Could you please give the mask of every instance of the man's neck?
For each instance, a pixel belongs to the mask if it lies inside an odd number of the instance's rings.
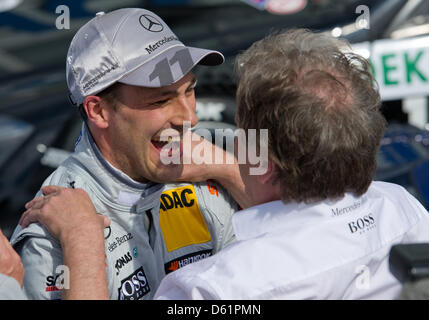
[[[88,131],[91,136],[93,141],[99,152],[107,163],[109,165],[115,170],[120,172],[125,175],[133,181],[139,183],[143,183],[145,184],[151,182],[143,177],[136,177],[130,172],[132,171],[126,169],[127,165],[123,164],[120,160],[116,159],[115,153],[112,149],[108,138],[106,134],[94,128],[90,125],[87,125]]]

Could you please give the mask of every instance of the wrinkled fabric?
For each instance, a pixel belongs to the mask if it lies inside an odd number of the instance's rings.
[[[151,299],[161,280],[166,274],[187,264],[207,257],[216,252],[234,240],[231,217],[237,209],[236,203],[220,188],[217,196],[212,195],[206,183],[194,184],[174,184],[138,183],[109,164],[103,157],[92,139],[87,127],[83,125],[74,153],[56,170],[46,179],[42,186],[55,185],[72,188],[82,188],[88,193],[98,213],[108,216],[111,220],[111,226],[105,229],[105,244],[109,293],[111,299],[131,300],[140,299]],[[29,299],[61,299],[61,294],[57,281],[61,281],[63,275],[61,268],[63,259],[60,243],[53,238],[44,227],[36,223],[23,230],[19,225],[11,238],[11,242],[21,257],[26,271],[24,282],[24,291]],[[176,223],[179,230],[185,230],[189,222],[197,227],[195,232],[191,228],[186,234],[178,236],[168,223]],[[171,195],[176,198],[174,202],[177,211],[171,211],[168,199]],[[164,209],[160,209],[160,197],[166,198],[162,205]],[[83,235],[81,241],[87,241]],[[169,241],[167,247],[165,239]],[[37,196],[42,195],[40,190]]]
[[[429,241],[429,216],[425,208],[403,188],[397,185],[383,182],[373,182],[366,193],[358,199],[349,193],[337,201],[325,201],[310,205],[299,203],[283,204],[280,200],[253,207],[234,214],[233,223],[237,241],[212,257],[186,267],[164,278],[156,294],[157,299],[394,299],[398,297],[402,286],[390,272],[388,259],[391,246],[396,244]]]

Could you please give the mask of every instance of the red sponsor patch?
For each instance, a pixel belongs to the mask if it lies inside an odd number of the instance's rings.
[[[218,197],[218,189],[216,185],[214,185],[214,183],[212,181],[208,180],[206,181],[208,189],[210,194],[215,195]]]
[[[46,287],[46,291],[45,289],[46,292],[59,291],[60,289],[55,286],[50,286]]]

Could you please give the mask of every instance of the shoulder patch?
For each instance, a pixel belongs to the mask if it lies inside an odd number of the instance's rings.
[[[198,202],[193,185],[190,185],[168,190],[162,193],[160,201],[160,212],[159,221],[160,225],[168,252],[193,244],[198,244],[210,241],[211,237],[203,216],[199,207]]]
[[[210,194],[212,195],[216,195],[217,197],[219,196],[218,189],[216,185],[213,181],[209,180],[206,180],[207,187]]]

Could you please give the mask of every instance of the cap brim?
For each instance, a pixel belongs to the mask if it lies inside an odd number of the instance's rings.
[[[220,52],[198,48],[181,46],[176,46],[166,50],[141,66],[122,77],[118,82],[126,84],[147,87],[162,87],[170,85],[178,81],[193,69],[197,64],[211,66],[221,65],[224,61],[224,57]]]

